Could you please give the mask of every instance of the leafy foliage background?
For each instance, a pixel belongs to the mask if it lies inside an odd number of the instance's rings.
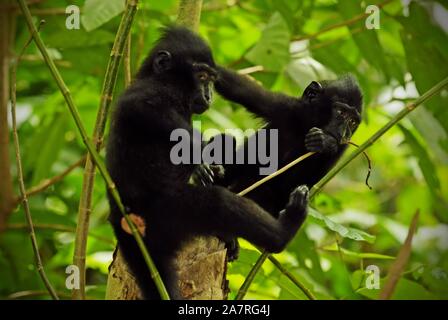
[[[373,166],[370,191],[364,184],[367,168],[365,159],[359,157],[336,177],[315,200],[307,222],[284,253],[277,255],[278,259],[320,299],[373,299],[379,291],[365,289],[365,268],[372,264],[379,266],[383,279],[404,240],[413,214],[420,208],[420,225],[414,239],[411,259],[392,298],[399,299],[448,299],[448,88],[415,111],[368,150]],[[211,0],[204,2],[200,32],[210,43],[217,62],[238,69],[261,64],[265,70],[251,75],[268,88],[297,96],[311,80],[332,78],[347,73],[355,73],[364,91],[365,101],[364,121],[352,139],[361,144],[410,101],[448,75],[448,1],[389,1],[381,10],[380,30],[366,30],[363,20],[315,35],[321,30],[364,13],[366,4],[358,0],[278,0],[258,0],[236,1]],[[92,133],[108,57],[124,5],[124,0],[97,0],[75,1],[51,0],[33,6],[35,16],[46,20],[41,34],[72,93],[88,131]],[[61,172],[85,154],[85,148],[67,112],[62,98],[35,46],[31,45],[19,67],[17,77],[19,130],[27,187],[32,186]],[[65,268],[72,263],[74,232],[82,181],[81,166],[54,186],[29,199],[47,274],[59,292],[69,297],[71,292],[65,288]],[[0,298],[36,297],[48,298],[36,271],[22,210],[18,208],[11,217],[9,229],[0,236]],[[97,178],[88,247],[88,298],[104,299],[107,274],[115,240],[107,220],[108,208],[103,181]],[[174,21],[178,3],[174,0],[141,1],[132,32],[132,68],[136,69],[158,36],[160,26]],[[306,299],[302,292],[267,261],[251,286],[247,299]],[[216,97],[212,109],[200,117],[203,129],[258,128],[261,124],[240,107]],[[234,295],[259,255],[251,245],[243,241],[240,259],[230,265],[228,277]],[[81,8],[82,26],[81,30],[66,30],[65,15],[48,13],[75,3]],[[19,52],[29,35],[22,17],[18,16],[14,51]],[[120,75],[115,93],[122,92],[124,75]],[[380,4],[378,0],[367,4]]]

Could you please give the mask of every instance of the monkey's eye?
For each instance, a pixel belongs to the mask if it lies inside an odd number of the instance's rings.
[[[337,113],[340,117],[343,113],[342,110],[338,109],[337,110]]]
[[[201,81],[207,81],[209,77],[207,73],[205,72],[199,72],[197,75],[198,79]]]

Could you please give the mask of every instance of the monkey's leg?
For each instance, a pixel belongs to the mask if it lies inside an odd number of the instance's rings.
[[[230,239],[236,237],[242,237],[255,245],[263,248],[270,252],[279,252],[283,250],[302,224],[306,215],[308,200],[308,187],[300,186],[291,193],[290,201],[278,219],[274,217],[251,200],[237,195],[222,187],[197,187],[189,186],[176,194],[176,199],[167,204],[169,212],[173,214],[172,220],[182,229],[195,234],[213,235],[225,239]]]

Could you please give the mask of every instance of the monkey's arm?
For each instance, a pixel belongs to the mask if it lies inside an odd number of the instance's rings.
[[[285,115],[290,115],[297,103],[297,99],[279,93],[275,93],[265,89],[260,85],[246,76],[241,75],[231,70],[226,69],[218,65],[217,69],[219,74],[215,87],[219,94],[227,99],[242,105],[248,109],[251,112],[269,121]]]

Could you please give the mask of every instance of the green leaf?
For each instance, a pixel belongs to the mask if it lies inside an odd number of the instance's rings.
[[[245,278],[251,270],[253,266],[260,256],[260,254],[258,251],[240,248],[239,259],[231,263],[228,268],[228,274],[238,274],[243,275]],[[264,275],[263,267],[262,269],[261,267],[257,275]]]
[[[412,76],[419,93],[422,94],[428,90],[448,75],[448,36],[440,27],[434,24],[423,7],[414,2],[410,4],[410,13],[408,17],[399,19],[403,27],[401,34],[402,41],[405,49],[407,65]],[[448,96],[446,88],[439,94],[434,96],[429,100],[425,102],[425,106],[434,114],[435,118],[439,120],[447,133],[448,131],[448,104]],[[448,144],[446,140],[441,146],[448,152]]]
[[[286,277],[286,276],[283,275],[278,279],[277,283],[281,289],[280,294],[278,299],[281,300],[309,300],[309,298],[294,284],[293,284],[291,280]]]
[[[345,54],[341,54],[342,49],[341,49],[340,45],[336,44],[332,44],[324,47],[313,50],[313,55],[318,61],[322,63],[328,68],[329,68],[338,74],[342,74],[356,71],[355,66],[347,59]]]
[[[404,134],[407,144],[411,147],[413,154],[418,158],[418,162],[419,166],[428,185],[432,189],[440,189],[440,183],[439,179],[437,175],[437,171],[435,166],[431,160],[427,151],[425,147],[420,144],[420,143],[410,130],[406,129],[402,124],[398,124],[398,126]]]
[[[48,46],[55,48],[82,48],[101,45],[102,44],[106,44],[113,43],[115,37],[113,33],[103,30],[96,30],[89,32],[81,29],[79,30],[71,30],[68,37],[66,31],[62,32],[56,32],[51,34],[46,38],[46,42]]]
[[[45,204],[47,209],[59,215],[66,215],[68,212],[68,208],[64,201],[58,197],[52,196],[50,196],[45,199]]]
[[[299,1],[279,0],[275,0],[272,4],[276,10],[280,13],[285,21],[286,21],[288,26],[291,31],[293,30],[294,26],[297,22],[297,20],[294,15],[297,10],[300,3]]]
[[[238,127],[232,120],[224,114],[214,109],[209,109],[211,110],[208,110],[206,115],[209,119],[213,121],[215,125],[217,125],[224,130],[227,128],[238,128]]]
[[[164,0],[162,1],[140,1],[139,5],[141,9],[150,10],[156,10],[160,12],[170,12],[170,10],[176,9],[176,6],[178,1],[176,0]],[[159,18],[160,20],[160,15]]]
[[[346,227],[331,220],[327,217],[312,208],[309,208],[308,216],[310,220],[337,233],[344,238],[348,238],[357,241],[365,241],[370,243],[374,242],[376,237],[358,229]]]
[[[257,44],[247,53],[246,58],[254,64],[264,66],[265,70],[270,71],[280,71],[290,60],[289,46],[290,38],[290,33],[286,23],[280,14],[276,11],[272,16],[267,25],[263,31],[261,38]]]
[[[362,270],[355,270],[351,275],[350,280],[352,285],[352,289],[355,290],[356,290],[361,287],[362,287],[364,278],[365,278],[365,272]]]
[[[317,63],[311,58],[307,58],[303,59],[295,59],[291,61],[287,66],[285,71],[287,76],[296,84],[300,87],[305,88],[312,81],[319,79],[327,79],[333,76],[327,69]]]
[[[368,31],[352,34],[353,39],[366,61],[387,77],[389,77],[388,64],[385,58],[385,54],[382,48],[375,30],[366,30]],[[339,0],[338,5],[340,14],[347,19],[351,19],[360,14],[364,13],[364,9],[361,7],[360,2],[351,0]],[[361,19],[360,21],[348,27],[353,31],[360,28],[365,28],[365,20]]]
[[[437,0],[437,2],[444,6],[448,11],[448,1],[446,0]]]
[[[301,228],[297,234],[288,246],[287,250],[299,261],[301,267],[306,268],[313,278],[318,279],[324,279],[325,275],[321,267],[320,258],[316,249],[315,242],[308,238],[305,228]],[[307,264],[306,261],[312,262],[311,264]]]
[[[86,0],[83,8],[83,12],[81,18],[82,24],[87,31],[91,31],[99,27],[113,18],[119,14],[124,10],[125,6],[125,0]]]
[[[340,247],[341,252],[345,255],[348,256],[361,259],[372,259],[387,260],[391,260],[395,259],[395,257],[381,254],[373,253],[360,253],[356,252]],[[326,246],[325,245],[322,249],[326,251],[336,252],[340,251],[339,250],[336,243],[334,243],[334,244]]]
[[[110,46],[108,45],[99,46],[91,47],[92,50],[83,50],[79,48],[68,48],[64,50],[64,59],[70,62],[74,66],[76,66],[76,72],[79,72],[84,75],[88,74],[92,74],[100,78],[104,76],[105,71],[107,64],[107,60],[103,57],[110,54]],[[79,59],[79,55],[80,49],[83,53],[83,59]],[[71,69],[68,71],[72,71]]]
[[[36,185],[38,183],[43,179],[48,178],[50,175],[51,169],[53,164],[56,160],[60,151],[64,144],[65,136],[65,132],[67,128],[67,114],[61,114],[56,116],[45,132],[41,133],[45,136],[45,140],[40,146],[39,155],[34,166],[33,174],[32,185]]]
[[[428,267],[423,270],[422,276],[422,280],[424,284],[430,291],[438,294],[442,298],[446,299],[448,296],[448,273],[446,268],[436,267]]]
[[[442,119],[435,118],[433,114],[424,106],[421,106],[408,115],[413,125],[418,131],[432,151],[433,154],[439,159],[441,163],[448,163],[448,148],[441,147],[444,145],[448,146],[448,132],[445,131],[441,124]]]
[[[426,290],[423,286],[418,283],[409,280],[402,277],[399,281],[391,298],[393,300],[432,300],[437,298],[435,295]],[[381,289],[368,289],[364,287],[356,292],[370,299],[377,299]],[[384,287],[385,280],[381,278],[380,283],[380,288]]]

